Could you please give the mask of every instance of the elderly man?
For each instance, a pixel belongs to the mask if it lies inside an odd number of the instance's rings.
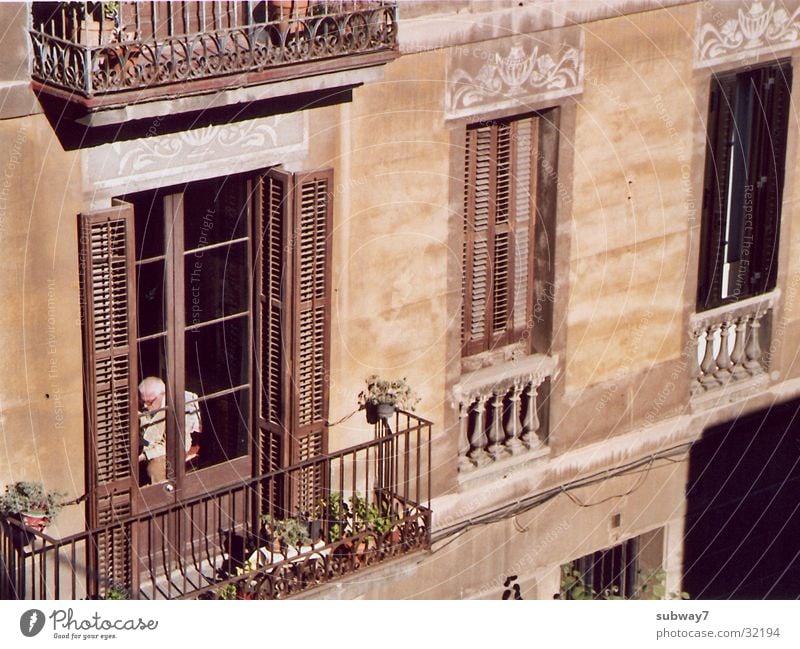
[[[140,414],[139,418],[141,451],[139,457],[139,462],[147,462],[146,470],[151,484],[167,481],[166,460],[166,444],[165,387],[163,380],[157,377],[147,377],[139,385]],[[201,432],[201,424],[198,395],[186,390],[185,395],[185,438],[186,462],[198,456],[199,446],[192,446],[192,434]]]

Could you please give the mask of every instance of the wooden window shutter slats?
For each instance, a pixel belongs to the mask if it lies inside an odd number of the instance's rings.
[[[133,276],[134,261],[133,206],[116,200],[113,208],[79,215],[80,267],[83,332],[89,487],[89,519],[92,526],[130,515],[134,510],[133,494],[135,458],[138,452],[136,362],[136,317]],[[100,539],[92,560],[110,583],[132,586],[132,538],[119,527]]]
[[[262,231],[261,331],[260,344],[262,394],[261,409],[260,468],[266,471],[317,456],[327,451],[328,386],[330,321],[330,251],[332,174],[329,170],[299,174],[271,170],[261,179]],[[281,488],[285,500],[282,507],[295,512],[303,511],[322,495],[324,478],[319,468],[312,466]]]
[[[534,219],[532,191],[535,187],[533,153],[538,141],[537,117],[526,117],[468,127],[466,137],[464,205],[464,238],[462,278],[462,336],[463,354],[470,355],[518,340],[527,325],[528,314],[531,261],[529,251]]]

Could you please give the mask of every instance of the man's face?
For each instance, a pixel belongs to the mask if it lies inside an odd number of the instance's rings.
[[[164,392],[151,388],[147,388],[139,391],[139,404],[141,410],[151,412],[161,409],[163,405]]]

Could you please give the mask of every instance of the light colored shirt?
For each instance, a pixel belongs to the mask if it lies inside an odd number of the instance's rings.
[[[165,413],[163,409],[152,413],[146,412],[140,412],[139,422],[142,451],[148,461],[166,455],[166,436]],[[185,448],[187,453],[192,444],[192,433],[201,432],[200,412],[197,394],[185,390]]]

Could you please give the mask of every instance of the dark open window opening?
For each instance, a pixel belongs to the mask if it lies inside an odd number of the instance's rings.
[[[247,177],[233,176],[188,184],[183,187],[139,193],[124,198],[134,205],[136,250],[135,278],[138,322],[138,381],[151,376],[165,380],[168,404],[174,404],[174,413],[190,411],[195,400],[200,412],[201,431],[186,437],[181,431],[186,422],[173,415],[176,440],[187,439],[187,456],[195,456],[185,466],[190,471],[226,462],[248,454],[248,435],[252,386],[250,343],[252,326],[251,287],[252,225],[248,207],[252,182]]]
[[[788,60],[751,70],[712,76],[709,104],[708,135],[698,289],[698,310],[704,310],[770,291],[776,285],[780,218],[785,163],[786,141],[792,70]]]
[[[662,568],[664,543],[664,530],[660,528],[630,539],[612,547],[591,553],[562,566],[562,573],[569,575],[561,585],[578,584],[584,588],[581,598],[604,599],[629,599],[652,598],[652,589],[657,585],[664,586],[665,575]],[[573,599],[573,589],[568,589],[561,592],[561,598]]]

